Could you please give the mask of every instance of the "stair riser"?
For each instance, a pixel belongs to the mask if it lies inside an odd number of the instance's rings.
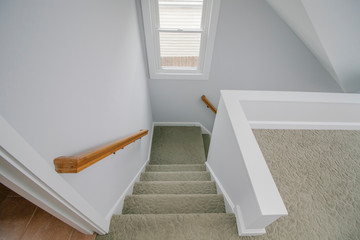
[[[182,173],[174,173],[148,172],[144,172],[146,173],[142,173],[140,177],[140,181],[209,181],[211,180],[210,175],[208,172],[198,172],[190,173],[192,172]]]
[[[213,182],[204,182],[198,181],[200,182],[138,182],[134,184],[133,194],[216,194],[216,184]]]
[[[187,171],[206,171],[206,166],[204,165],[187,165],[183,164],[185,165],[172,165],[174,166],[168,165],[150,165],[146,166],[146,172],[168,172]]]

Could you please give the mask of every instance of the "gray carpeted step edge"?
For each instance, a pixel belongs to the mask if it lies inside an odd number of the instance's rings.
[[[124,239],[141,240],[187,240],[191,239],[202,240],[238,240],[239,238],[234,214],[216,213],[209,213],[205,214],[141,214],[119,215],[115,215],[112,217],[109,234],[103,236],[98,235],[95,240],[120,240]]]
[[[207,181],[143,181],[141,182],[136,182],[133,189],[133,194],[217,194],[216,186],[215,182]]]
[[[204,164],[171,164],[167,165],[147,165],[146,167],[146,171],[149,172],[159,172],[178,171],[206,171],[206,165]]]
[[[209,181],[211,180],[209,172],[201,171],[203,172],[146,172],[142,173],[140,177],[140,181]]]
[[[171,194],[156,194],[152,195],[134,195],[126,196],[122,212],[124,214],[167,214],[190,213],[225,213],[224,199],[222,195],[212,194],[177,194],[179,195]]]

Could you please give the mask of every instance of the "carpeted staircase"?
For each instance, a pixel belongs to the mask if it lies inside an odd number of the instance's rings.
[[[222,195],[217,194],[215,182],[211,181],[210,175],[206,170],[203,138],[208,140],[207,136],[202,136],[200,127],[163,127],[157,126],[154,130],[150,162],[145,172],[141,174],[140,182],[135,183],[132,195],[126,197],[124,203],[122,214],[112,216],[110,230],[107,235],[99,236],[95,239],[102,240],[138,239],[159,240],[186,240],[238,239],[235,217],[234,215],[225,213],[224,199]]]

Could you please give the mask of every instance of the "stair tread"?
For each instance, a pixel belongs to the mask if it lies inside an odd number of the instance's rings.
[[[134,184],[133,194],[216,194],[216,186],[215,182],[209,181],[141,181],[143,182],[138,182]]]
[[[157,239],[158,240],[166,240],[170,239],[175,240],[186,240],[190,239],[205,240],[224,240],[222,239],[232,240],[239,239],[235,218],[234,214],[216,213],[207,213],[205,214],[140,214],[118,215],[114,215],[111,221],[109,234],[101,236],[97,236],[97,240],[118,240],[122,239],[147,240]]]
[[[204,171],[191,171],[187,172],[186,171],[182,172],[146,172],[142,173],[140,177],[140,181],[207,181],[211,180],[210,175],[208,172]]]
[[[150,160],[150,164],[181,164],[185,163],[189,164],[200,163],[205,163],[205,155],[203,141],[201,133],[201,128],[192,126],[155,126],[154,128],[152,146]]]
[[[125,198],[124,203],[122,214],[162,214],[191,213],[225,213],[224,199],[222,195],[214,194],[154,194],[148,195],[130,195]]]

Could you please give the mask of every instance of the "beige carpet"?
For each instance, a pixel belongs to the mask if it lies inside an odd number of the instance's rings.
[[[150,164],[146,167],[146,171],[141,174],[139,182],[135,183],[133,194],[125,197],[122,214],[113,216],[111,221],[110,230],[107,235],[97,236],[96,240],[223,240],[238,240],[235,215],[225,213],[224,199],[222,195],[217,194],[215,183],[210,179],[210,173],[206,171],[203,138],[200,127],[162,127],[156,126],[154,132]]]
[[[254,130],[255,135],[290,215],[281,218],[266,228],[268,234],[257,237],[244,237],[240,239],[274,239],[278,240],[301,239],[329,239],[333,240],[348,239],[360,239],[360,131],[334,131],[322,130],[318,131],[302,130]]]

